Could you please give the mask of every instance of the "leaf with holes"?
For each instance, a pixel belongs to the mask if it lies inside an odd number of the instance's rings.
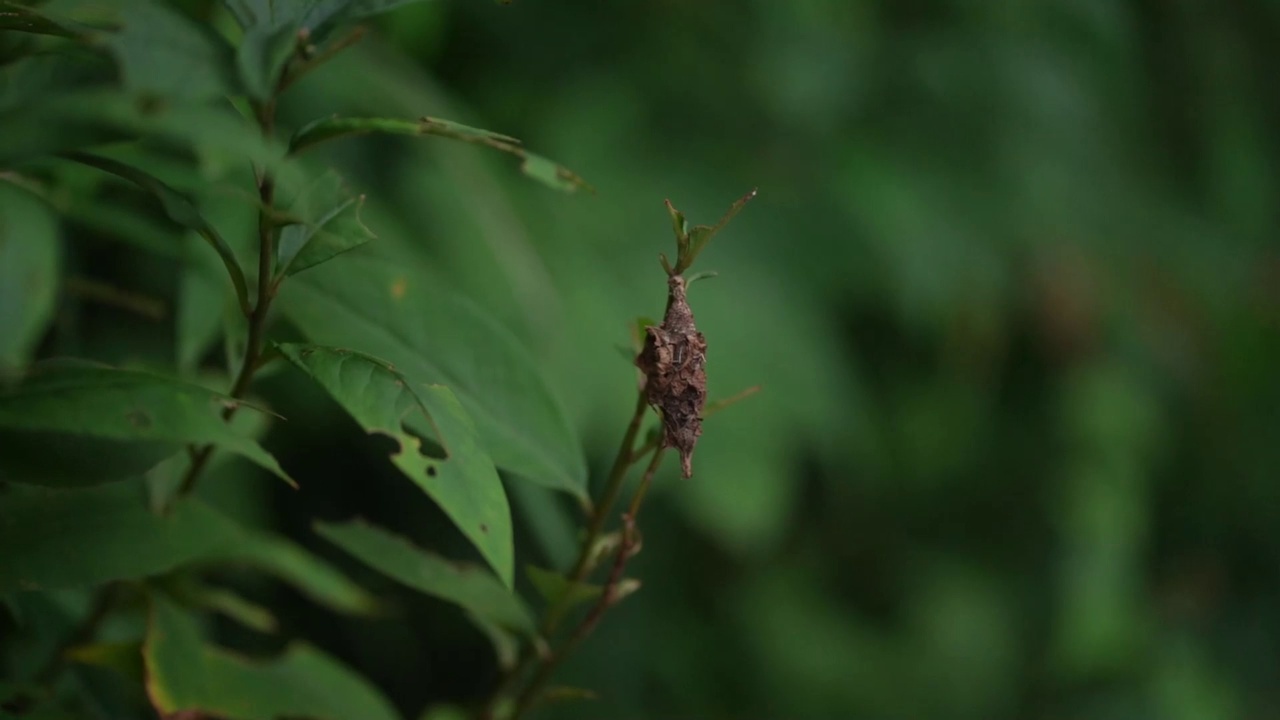
[[[315,526],[318,533],[366,564],[411,588],[461,607],[478,622],[503,631],[531,638],[536,632],[533,616],[518,596],[484,568],[451,562],[434,554],[423,551],[404,539],[367,523],[358,521],[342,524],[319,523]]]
[[[419,388],[423,383],[446,384],[475,422],[480,442],[497,465],[541,484],[585,498],[586,470],[578,439],[557,399],[536,369],[536,361],[505,328],[467,301],[426,280],[408,263],[388,261],[359,252],[300,275],[285,285],[276,303],[310,341],[322,345],[358,348],[393,364],[397,371]],[[410,417],[409,428],[424,434],[432,432],[430,425]]]
[[[59,490],[13,485],[0,492],[0,591],[87,588],[115,580],[146,578],[189,565],[244,565],[272,573],[328,607],[346,612],[369,612],[374,600],[338,571],[293,543],[269,534],[247,530],[195,498],[178,503],[169,514],[161,517],[149,511],[144,488],[138,480],[83,489]]]
[[[20,385],[0,392],[0,428],[31,433],[61,433],[121,442],[165,443],[202,445],[211,444],[243,456],[293,485],[293,481],[281,468],[274,457],[253,440],[238,433],[221,418],[219,410],[238,401],[194,384],[150,373],[77,363],[69,365],[45,365],[31,372]]]
[[[370,682],[326,654],[303,643],[292,643],[280,656],[267,660],[251,660],[203,642],[196,619],[158,594],[152,595],[147,635],[143,648],[147,692],[155,708],[166,718],[188,713],[239,720],[276,720],[283,717],[322,720],[399,720],[395,709]]]
[[[479,550],[507,585],[513,582],[513,542],[509,505],[496,469],[479,442],[473,423],[452,392],[444,386],[410,383],[385,362],[353,351],[324,347],[288,344],[278,346],[281,353],[320,384],[367,432],[384,434],[396,441],[400,448],[391,456],[393,464],[413,482],[426,492]],[[421,440],[403,428],[409,415],[430,424],[445,456],[442,460],[425,456]]]

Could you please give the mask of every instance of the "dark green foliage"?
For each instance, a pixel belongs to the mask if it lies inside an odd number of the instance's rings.
[[[359,216],[364,199],[336,170],[288,156],[323,139],[368,131],[323,120],[306,125],[287,148],[276,116],[285,91],[361,36],[354,24],[405,2],[238,2],[194,16],[175,4],[149,0],[106,8],[76,3],[0,10],[7,61],[0,69],[0,526],[0,596],[6,599],[19,642],[0,642],[0,668],[31,682],[4,688],[3,709],[21,716],[105,714],[112,717],[206,715],[243,720],[400,717],[376,687],[324,653],[297,641],[271,657],[245,658],[201,639],[201,617],[214,612],[262,633],[282,633],[281,619],[271,608],[208,579],[252,584],[244,568],[264,570],[323,606],[352,614],[374,611],[374,599],[305,547],[232,518],[254,516],[234,494],[255,492],[242,480],[229,490],[207,486],[240,476],[258,484],[254,464],[298,486],[258,440],[277,417],[249,397],[256,380],[284,371],[311,379],[366,431],[396,442],[390,459],[444,514],[494,572],[419,552],[370,525],[321,525],[324,537],[398,581],[463,607],[507,664],[539,640],[532,615],[515,592],[512,515],[496,463],[544,485],[584,494],[585,472],[579,443],[528,351],[502,325],[456,291],[428,282],[389,247],[343,257],[377,238]],[[512,138],[433,118],[371,121],[377,130],[439,136],[493,147],[522,157],[526,174],[567,191],[583,184],[575,174],[526,151]],[[57,604],[71,592],[89,604],[60,610],[56,638],[43,637],[22,608]],[[106,692],[99,682],[68,682],[84,668],[96,668],[133,692]],[[343,344],[345,349],[274,342],[299,330],[315,341]],[[357,477],[337,484],[359,489]]]
[[[521,682],[487,703],[509,667],[533,672],[585,618],[643,580],[539,690],[527,718],[1266,718],[1278,707],[1280,402],[1276,230],[1280,110],[1273,93],[1280,14],[1272,4],[1054,0],[1036,3],[707,1],[622,3],[328,0],[137,1],[0,4],[0,718],[149,718],[183,708],[225,718],[498,718],[516,708]],[[636,393],[629,322],[664,310],[660,250],[671,270],[722,271],[715,283],[691,283],[689,303],[705,336],[711,403],[763,383],[749,404],[706,418],[691,481],[660,469],[632,542],[644,546],[613,585],[606,580],[627,542],[611,523],[593,540],[588,580],[569,580]],[[761,194],[707,245],[731,200],[757,184]],[[38,392],[49,371],[70,379],[54,394]],[[546,633],[546,610],[563,605],[562,627]],[[636,443],[645,447],[656,419],[646,415]]]

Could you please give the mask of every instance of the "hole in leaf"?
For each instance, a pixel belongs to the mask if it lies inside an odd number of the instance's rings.
[[[436,477],[438,473],[436,466],[432,465],[428,465],[426,473],[429,477]]]
[[[486,534],[490,531],[487,525],[482,523],[479,527],[481,532]]]
[[[369,433],[370,441],[375,450],[381,454],[389,456],[398,455],[403,449],[400,441],[395,437],[387,433],[379,431],[374,431]]]
[[[420,454],[425,458],[439,460],[443,460],[447,459],[447,454],[442,445],[432,439],[428,438],[406,426],[401,427],[403,433],[418,440],[419,445],[418,449]]]

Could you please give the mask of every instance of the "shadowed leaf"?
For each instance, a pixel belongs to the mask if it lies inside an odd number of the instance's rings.
[[[280,656],[267,660],[251,660],[203,642],[195,619],[163,597],[156,595],[152,598],[149,626],[143,652],[147,676],[147,691],[155,708],[165,714],[194,711],[231,720],[277,720],[281,718],[310,718],[316,720],[397,720],[398,713],[370,682],[324,653],[303,643],[292,643]]]
[[[22,384],[0,393],[0,428],[81,435],[108,440],[192,444],[212,444],[243,456],[288,482],[294,484],[274,458],[253,440],[237,433],[221,419],[219,410],[235,400],[197,385],[145,372],[86,365],[43,367],[29,374]]]
[[[199,25],[164,4],[150,0],[136,0],[125,5],[120,15],[123,30],[109,39],[107,44],[118,60],[126,89],[133,93],[175,98],[181,100],[202,100],[220,97],[238,90],[232,48],[210,28]]]
[[[327,346],[356,348],[389,362],[413,385],[446,384],[474,420],[481,445],[486,448],[496,464],[546,486],[583,496],[585,485],[585,468],[577,439],[554,395],[535,368],[536,362],[512,335],[471,303],[426,280],[415,268],[358,253],[299,275],[285,285],[276,304],[310,341]],[[414,432],[431,435],[433,428],[412,416],[407,423]]]
[[[130,181],[152,194],[159,201],[169,219],[200,234],[219,255],[234,286],[241,309],[248,315],[249,307],[248,291],[245,276],[231,248],[212,225],[200,213],[189,199],[155,177],[136,168],[112,159],[79,152],[71,152],[64,154],[67,158],[99,169]]]
[[[53,317],[56,299],[61,252],[56,220],[46,208],[33,196],[8,184],[0,185],[0,369],[11,369],[26,365]]]
[[[358,521],[344,524],[321,523],[316,525],[316,532],[366,564],[411,588],[457,605],[467,611],[474,619],[505,631],[532,637],[535,631],[533,617],[518,596],[485,568],[455,563],[419,549],[406,540],[379,528]]]
[[[473,423],[448,387],[412,384],[380,360],[354,352],[330,348],[290,344],[277,346],[281,353],[315,380],[368,432],[383,434],[395,440],[400,448],[390,457],[395,466],[434,500],[481,553],[507,585],[511,585],[513,573],[513,546],[510,511],[503,486],[491,459],[480,446]],[[430,425],[446,456],[442,459],[428,458],[421,453],[421,441],[402,427],[410,415]]]
[[[531,565],[525,567],[527,576],[541,597],[549,603],[564,603],[567,608],[598,598],[602,592],[602,588],[597,585],[581,582],[575,583],[570,587],[569,580],[563,574],[535,566]]]
[[[0,495],[0,591],[77,588],[90,587],[114,580],[143,578],[164,573],[186,565],[242,564],[274,574],[325,605],[346,612],[367,612],[374,606],[371,598],[344,576],[297,545],[277,537],[244,529],[197,499],[177,503],[170,514],[161,517],[149,511],[141,482],[132,481],[86,489],[64,490],[11,486]]]

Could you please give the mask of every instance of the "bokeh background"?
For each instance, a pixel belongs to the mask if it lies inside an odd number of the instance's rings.
[[[344,144],[336,157],[370,194],[369,224],[385,239],[418,248],[452,281],[497,313],[541,357],[580,430],[596,477],[606,468],[627,417],[634,377],[622,353],[633,317],[661,313],[665,290],[656,254],[673,246],[662,199],[669,198],[696,222],[711,222],[752,186],[761,193],[702,256],[720,277],[695,287],[690,300],[708,340],[712,398],[761,383],[764,392],[708,421],[689,483],[667,467],[644,518],[645,550],[632,567],[645,589],[613,611],[558,681],[598,691],[600,699],[545,712],[563,718],[1263,718],[1280,711],[1280,381],[1280,244],[1276,244],[1280,15],[1273,4],[1070,0],[1033,3],[773,1],[561,3],[526,0],[507,7],[481,2],[421,3],[385,17],[362,47],[304,83],[283,112],[300,120],[325,112],[433,113],[511,134],[581,173],[599,193],[567,199],[524,181],[502,160],[466,148],[404,140]],[[404,708],[484,695],[488,650],[446,607],[416,603],[412,624],[335,625],[326,617],[298,621],[391,689]],[[523,559],[563,563],[572,556],[573,509],[513,482]],[[395,481],[319,500],[335,512],[396,513]],[[334,439],[274,438],[328,468],[359,433],[336,422]],[[376,450],[343,470],[357,479],[375,474]]]
[[[760,194],[709,247],[699,264],[721,275],[693,288],[690,300],[707,339],[712,399],[760,384],[763,392],[707,421],[690,482],[666,466],[643,517],[644,551],[631,566],[645,587],[614,610],[556,681],[597,691],[598,700],[546,709],[542,718],[988,718],[1272,718],[1280,708],[1280,243],[1276,242],[1280,145],[1280,9],[1269,1],[1045,0],[1038,2],[751,0],[584,2],[454,0],[410,5],[379,20],[363,43],[292,89],[280,112],[285,126],[330,113],[448,117],[515,136],[586,177],[598,193],[566,197],[526,181],[505,158],[444,142],[367,138],[322,149],[368,197],[365,220],[386,244],[426,256],[439,282],[464,290],[505,322],[536,354],[577,426],[596,480],[605,472],[628,415],[636,376],[626,357],[631,321],[661,313],[666,292],[657,252],[674,250],[665,197],[698,222],[711,222],[753,186]],[[230,466],[200,492],[242,516],[305,536],[312,517],[369,516],[446,553],[466,554],[466,542],[385,463],[385,452],[301,379],[281,373],[261,387],[286,417],[309,417],[310,427],[274,426],[265,443],[307,487],[295,494]],[[455,608],[410,594],[348,562],[343,567],[402,602],[400,615],[376,620],[341,619],[270,583],[245,590],[280,607],[287,635],[303,635],[352,663],[386,690],[409,718],[432,704],[482,699],[497,676],[491,648]],[[578,515],[567,500],[513,481],[519,562],[564,565],[572,559]],[[276,642],[226,624],[222,639],[248,648]]]

